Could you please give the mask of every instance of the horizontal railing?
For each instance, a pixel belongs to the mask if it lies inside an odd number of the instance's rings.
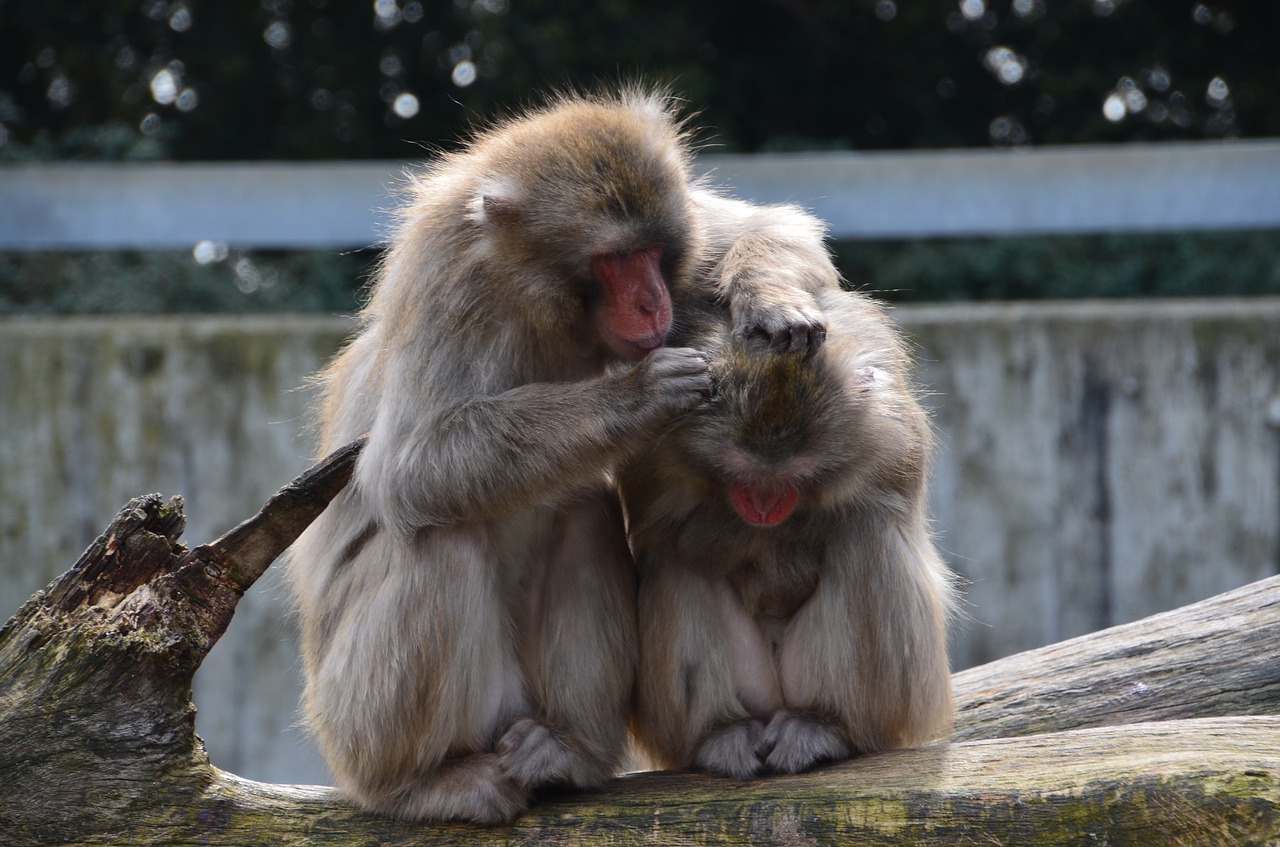
[[[763,202],[797,202],[828,222],[833,237],[847,239],[1280,227],[1280,140],[1258,140],[990,150],[703,155],[697,170],[742,198]],[[24,250],[185,248],[206,240],[247,248],[347,248],[379,243],[387,230],[407,162],[372,161],[304,163],[49,163],[0,166],[0,250]]]

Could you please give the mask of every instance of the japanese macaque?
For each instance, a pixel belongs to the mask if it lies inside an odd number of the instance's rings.
[[[541,784],[595,787],[615,771],[624,748],[635,661],[635,578],[611,469],[709,394],[709,358],[693,349],[663,347],[676,302],[700,287],[728,298],[738,334],[766,337],[777,350],[820,345],[825,325],[811,291],[800,286],[792,297],[749,289],[777,282],[743,279],[743,298],[701,274],[709,251],[789,237],[786,229],[754,217],[747,206],[691,186],[688,146],[666,96],[631,91],[614,97],[564,97],[480,134],[462,151],[443,156],[409,187],[409,200],[361,316],[357,335],[320,376],[320,448],[324,453],[368,433],[351,482],[293,547],[288,571],[300,616],[305,683],[303,712],[341,790],[365,808],[409,819],[505,822],[518,814]]]
[[[716,306],[691,311],[678,342],[713,352],[716,398],[683,418],[620,475],[631,542],[640,571],[639,608],[640,655],[633,726],[640,747],[657,767],[702,769],[741,779],[764,773],[792,773],[862,753],[923,743],[949,731],[953,716],[945,631],[953,606],[953,581],[931,542],[925,508],[926,467],[931,445],[931,429],[912,387],[912,370],[899,336],[879,306],[860,294],[831,291],[818,295],[828,321],[826,344],[811,357],[785,354],[730,332]],[[813,267],[808,260],[785,253],[753,256],[750,263],[765,270]]]

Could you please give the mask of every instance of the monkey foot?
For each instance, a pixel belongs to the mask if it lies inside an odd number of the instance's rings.
[[[587,760],[585,756],[548,725],[534,718],[528,717],[516,720],[501,737],[496,748],[499,761],[506,774],[517,783],[528,788],[546,784],[563,783],[582,788],[596,787],[603,782],[604,776],[599,765]]]
[[[758,753],[764,728],[759,720],[747,719],[724,726],[708,735],[699,748],[695,757],[695,764],[700,768],[737,779],[749,779],[760,773],[763,768],[763,763]]]
[[[431,771],[421,776],[382,803],[374,804],[377,809],[403,818],[415,820],[463,820],[489,825],[508,824],[528,807],[528,793],[504,771],[494,754],[475,754],[461,759],[447,760]]]
[[[783,710],[776,713],[765,730],[761,742],[762,749],[766,752],[765,763],[769,770],[776,773],[798,773],[809,769],[819,762],[845,759],[852,755],[853,748],[838,729],[829,722]]]

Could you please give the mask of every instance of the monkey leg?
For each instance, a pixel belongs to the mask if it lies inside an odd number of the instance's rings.
[[[634,570],[626,544],[621,510],[613,491],[603,490],[556,508],[543,565],[530,581],[525,631],[517,639],[525,671],[530,714],[511,723],[496,747],[504,768],[518,784],[530,787],[550,783],[569,784],[580,788],[595,787],[617,771],[625,744],[627,711],[634,678],[635,631]]]
[[[759,745],[764,727],[761,719],[780,706],[768,645],[726,581],[708,576],[674,562],[675,557],[656,549],[641,554],[645,565],[640,592],[640,657],[636,725],[637,740],[662,766],[677,768],[694,766],[736,778],[748,778],[763,769]]]
[[[424,530],[408,541],[376,530],[357,550],[338,552],[311,547],[303,549],[317,556],[349,556],[330,568],[319,611],[303,609],[304,618],[313,617],[306,698],[308,720],[341,790],[367,808],[411,819],[463,819],[487,822],[508,820],[525,806],[525,792],[500,767],[490,747],[511,716],[524,708],[519,668],[504,628],[496,574],[497,564],[488,528],[478,524]]]
[[[817,588],[791,620],[777,656],[787,708],[839,728],[855,751],[865,753],[914,745],[944,734],[949,728],[952,710],[945,630],[948,585],[942,564],[921,524],[872,523],[844,527],[830,536],[824,558],[828,566]],[[822,743],[801,733],[796,736],[796,748]]]

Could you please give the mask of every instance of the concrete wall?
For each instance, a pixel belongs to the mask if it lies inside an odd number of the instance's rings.
[[[347,325],[335,319],[216,318],[212,319],[34,320],[0,322],[0,619],[5,619],[31,594],[69,567],[132,495],[153,492],[184,495],[188,520],[184,539],[192,546],[211,540],[254,513],[269,495],[308,466],[308,443],[298,430],[309,396],[298,389],[342,341]],[[281,782],[328,782],[326,770],[304,733],[296,728],[297,693],[294,638],[276,568],[271,568],[240,604],[231,626],[203,665],[196,679],[197,728],[217,765],[247,776]]]
[[[953,567],[972,581],[966,593],[972,619],[957,637],[954,664],[962,667],[1162,611],[1280,572],[1280,299],[1239,301],[1053,304],[902,309],[899,317],[918,342],[922,374],[941,436],[932,501],[940,541]]]
[[[955,666],[961,667],[1180,605],[1280,571],[1280,299],[1241,301],[1055,304],[903,308],[896,315],[916,340],[940,438],[932,496],[940,544],[967,581],[968,617],[954,639]],[[0,322],[0,619],[69,565],[132,495],[152,491],[186,496],[189,544],[206,542],[254,512],[267,496],[308,464],[306,442],[298,433],[308,394],[298,388],[340,343],[349,325],[333,318],[209,318]],[[197,676],[198,727],[216,764],[254,779],[326,783],[327,775],[303,733],[295,727],[297,691],[292,629],[274,568],[243,602],[230,628]]]

